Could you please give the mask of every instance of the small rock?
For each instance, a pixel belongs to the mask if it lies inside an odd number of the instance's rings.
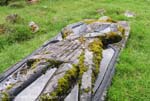
[[[103,9],[98,9],[97,12],[98,14],[103,15],[104,15],[105,12],[106,14],[106,10],[102,8]]]
[[[31,21],[30,23],[29,21],[29,26],[32,32],[35,33],[39,31],[39,27],[35,22]]]
[[[135,13],[127,10],[128,11],[125,11],[124,15],[129,18],[135,17]]]

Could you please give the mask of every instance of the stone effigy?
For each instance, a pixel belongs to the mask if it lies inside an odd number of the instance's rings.
[[[104,89],[97,93],[99,89],[104,82],[101,81],[105,80],[105,76],[110,82],[111,78],[106,76],[111,76],[110,74],[113,73],[113,68],[109,69],[109,66],[113,67],[115,61],[112,60],[115,53],[114,49],[109,47],[110,43],[119,50],[123,47],[128,37],[129,31],[129,25],[125,22],[120,22],[114,21],[109,17],[104,16],[99,19],[87,19],[81,22],[69,25],[62,29],[61,33],[53,40],[47,43],[37,51],[19,64],[15,65],[12,70],[9,70],[10,73],[7,73],[1,77],[0,82],[0,98],[5,101],[5,100],[24,101],[28,100],[29,101],[63,101],[61,100],[68,101],[92,101],[90,100],[99,101],[96,97],[103,94],[99,92],[106,90]],[[23,99],[23,95],[29,96]],[[113,65],[110,65],[112,61]],[[104,85],[108,85],[107,83]]]

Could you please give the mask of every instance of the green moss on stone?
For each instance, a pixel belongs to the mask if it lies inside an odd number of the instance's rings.
[[[5,92],[3,92],[2,95],[2,99],[0,100],[5,101],[10,101],[9,95]]]
[[[12,84],[8,85],[6,89],[9,90],[12,88],[14,88],[12,87],[16,84]]]
[[[33,69],[37,67],[37,65],[40,61],[40,59],[37,59],[32,63],[31,68]]]
[[[91,91],[91,89],[89,88],[87,88],[83,90],[85,91],[83,92],[87,93]]]
[[[46,94],[46,95],[41,96],[41,100],[44,101],[57,101],[62,98],[60,97],[63,96],[67,94],[70,88],[72,88],[73,85],[76,81],[78,77],[78,70],[79,72],[78,66],[74,65],[73,66],[70,70],[68,70],[64,76],[65,77],[60,78],[58,81],[58,85],[55,91],[53,92],[49,95]]]
[[[102,49],[103,45],[100,39],[96,39],[91,43],[89,44],[89,48],[93,53],[93,60],[95,68],[93,70],[92,79],[92,83],[95,83],[96,78],[99,72],[100,62],[102,58]]]
[[[86,72],[88,68],[86,67],[84,63],[85,57],[85,53],[83,51],[79,57],[79,64],[78,62],[79,70],[79,79],[81,79],[84,72]]]
[[[64,76],[58,80],[58,85],[54,92],[53,92],[50,94],[46,94],[42,96],[41,95],[41,100],[44,101],[57,101],[64,98],[60,97],[63,96],[63,97],[68,94],[70,89],[74,86],[75,82],[77,82],[78,78],[80,83],[81,81],[81,79],[84,72],[88,70],[87,69],[84,64],[84,58],[85,60],[84,55],[85,55],[83,51],[79,57],[79,63],[76,65],[73,64],[73,67],[69,70],[68,70]]]

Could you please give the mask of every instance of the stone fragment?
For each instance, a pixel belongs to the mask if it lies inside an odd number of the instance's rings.
[[[32,32],[35,33],[39,31],[39,27],[35,22],[31,21],[30,23],[29,21],[29,26]]]
[[[124,15],[129,18],[131,18],[135,17],[135,13],[128,10],[126,11],[125,11]]]

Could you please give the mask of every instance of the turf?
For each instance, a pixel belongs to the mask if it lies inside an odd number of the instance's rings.
[[[126,48],[122,52],[116,66],[116,72],[111,86],[108,92],[107,100],[110,101],[150,101],[150,67],[149,69],[150,63],[150,29],[149,31],[150,25],[150,12],[149,14],[150,9],[149,4],[150,6],[150,0],[41,0],[41,2],[37,4],[31,5],[27,5],[23,8],[11,8],[7,6],[5,7],[0,7],[0,23],[5,23],[5,17],[12,13],[16,13],[20,15],[24,19],[25,23],[21,25],[25,28],[28,27],[28,22],[33,21],[37,23],[40,27],[40,32],[36,33],[30,33],[34,35],[30,38],[26,40],[22,41],[17,41],[7,45],[7,42],[1,43],[5,46],[1,49],[0,54],[0,72],[2,72],[12,65],[26,56],[43,44],[47,40],[48,40],[58,33],[65,25],[82,20],[86,18],[98,18],[103,15],[101,15],[96,12],[97,9],[103,8],[107,11],[105,15],[109,16],[116,20],[125,20],[129,22],[131,27],[131,31],[129,40],[128,40]],[[132,18],[126,18],[122,13],[127,10],[132,11],[136,13],[136,17]],[[17,27],[16,30],[20,30]],[[25,30],[21,30],[22,32]],[[4,36],[6,35],[1,35]]]

